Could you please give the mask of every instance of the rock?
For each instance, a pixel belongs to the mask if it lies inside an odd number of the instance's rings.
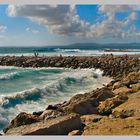
[[[73,112],[77,113],[81,115],[90,114],[96,114],[98,113],[98,109],[97,108],[99,104],[99,101],[103,101],[109,98],[111,98],[115,96],[113,92],[109,89],[105,87],[103,87],[103,88],[95,90],[91,92],[83,94],[78,94],[74,96],[67,102],[64,102],[66,103],[60,105],[64,113],[65,112]]]
[[[34,112],[32,113],[33,115],[40,116],[43,112],[44,111],[40,111],[38,112]]]
[[[136,92],[138,93],[134,93],[130,95],[128,101],[119,106],[114,109],[113,109],[112,113],[113,117],[117,118],[118,117],[123,118],[135,116],[135,117],[139,117],[140,111],[140,92]]]
[[[46,109],[47,110],[55,110],[59,108],[57,106],[49,105],[48,106]]]
[[[22,112],[18,115],[17,115],[15,119],[13,119],[8,127],[4,129],[5,134],[9,129],[21,126],[22,125],[31,124],[37,122],[41,121],[40,120],[39,117],[38,117],[34,115],[25,113],[26,112]]]
[[[71,114],[63,116],[57,118],[45,121],[43,121],[27,125],[20,126],[16,128],[9,129],[6,133],[5,135],[66,135],[70,132],[74,130],[78,130],[82,128],[82,124],[80,118],[80,116],[76,114]]]
[[[74,130],[67,135],[71,136],[80,135],[82,134],[82,131],[80,130]]]
[[[118,94],[128,94],[132,93],[132,89],[130,89],[125,86],[121,87],[117,89],[116,89],[112,92],[117,95]]]
[[[98,105],[98,110],[99,114],[105,115],[109,115],[112,111],[112,109],[113,109],[126,101],[128,98],[126,95],[116,95],[115,97],[111,98],[108,99],[100,103],[99,107]]]
[[[89,100],[91,99],[80,102],[79,103],[74,105],[73,108],[73,112],[83,115],[84,114],[90,114],[97,113],[97,106],[98,102],[95,98],[93,101],[93,99]]]
[[[45,120],[58,117],[62,115],[63,115],[63,113],[59,111],[55,110],[45,110],[40,116],[41,119]]]
[[[119,88],[123,86],[121,82],[120,81],[115,83],[114,82],[112,89],[114,90]]]
[[[117,118],[115,119],[111,119],[107,117],[103,118],[98,122],[96,123],[90,123],[85,127],[84,128],[82,135],[83,136],[87,136],[92,135],[90,136],[97,135],[102,136],[100,135],[107,136],[109,135],[114,136],[118,135],[121,136],[136,135],[140,136],[140,121],[135,118],[129,119],[128,118],[124,119]]]
[[[119,118],[125,118],[130,117],[134,115],[134,110],[130,109],[124,109],[126,110],[121,110],[117,111],[119,110],[115,110],[112,112],[112,116],[115,118],[121,117]]]
[[[137,84],[133,84],[129,86],[131,87],[133,92],[138,92],[140,89],[140,83],[135,83]]]
[[[88,114],[97,113],[97,107],[99,103],[98,103],[97,99],[93,98],[90,98],[86,97],[86,93],[85,95],[83,94],[79,94],[74,96],[69,100],[71,101],[67,102],[63,108],[63,111],[66,112],[73,112],[77,113],[81,115]]]
[[[123,84],[128,86],[132,84],[135,84],[140,82],[140,70],[139,72],[135,72],[129,73],[129,75],[127,77],[123,78],[122,83],[123,81]]]
[[[102,88],[92,92],[91,96],[93,99],[93,97],[97,99],[99,101],[103,101],[109,98],[111,98],[115,96],[113,92],[108,88],[106,87],[104,87]]]
[[[80,117],[82,121],[83,124],[88,125],[86,124],[90,123],[94,122],[95,123],[101,120],[104,116],[99,115],[95,114],[90,114],[92,115],[84,115]]]

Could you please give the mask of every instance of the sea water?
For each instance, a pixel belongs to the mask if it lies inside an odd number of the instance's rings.
[[[111,80],[105,77],[102,77],[102,73],[100,70],[90,69],[78,69],[54,68],[23,68],[4,66],[0,66],[0,130],[1,130],[8,125],[8,124],[18,113],[22,112],[26,112],[31,113],[35,111],[45,110],[46,106],[50,104],[54,104],[62,102],[67,100],[74,95],[80,93],[84,93],[103,86],[103,84],[106,84]]]
[[[20,55],[29,56],[34,56],[34,53],[39,53],[40,56],[61,56],[59,55],[68,56],[99,56],[105,54],[124,55],[122,54],[140,54],[140,48],[134,49],[128,49],[129,51],[128,53],[126,48],[126,52],[112,52],[114,51],[107,52],[103,50],[106,48],[103,48],[99,49],[95,47],[95,48],[88,49],[84,48],[80,49],[75,48],[71,49],[65,48],[55,48],[39,47],[0,47],[0,56],[9,56],[7,55],[14,56],[22,56]],[[119,49],[121,49],[120,47]]]

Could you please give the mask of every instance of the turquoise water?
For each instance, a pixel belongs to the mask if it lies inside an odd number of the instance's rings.
[[[0,130],[2,130],[9,122],[12,119],[19,113],[24,111],[27,112],[31,113],[34,111],[38,111],[43,110],[48,106],[46,105],[62,102],[69,99],[69,98],[78,93],[83,93],[101,86],[104,84],[108,83],[108,80],[104,77],[102,77],[102,73],[100,70],[88,69],[76,69],[78,70],[59,68],[26,68],[8,67],[0,66]]]
[[[64,56],[99,56],[105,54],[111,54],[111,53],[115,55],[130,54],[140,54],[140,49],[138,46],[135,50],[133,47],[129,48],[129,51],[133,49],[133,51],[131,52],[104,52],[104,49],[106,48],[99,48],[95,46],[91,47],[90,48],[92,49],[87,49],[86,47],[82,49],[78,49],[77,47],[71,49],[67,48],[56,48],[34,47],[0,47],[0,56],[8,56],[6,55],[15,56],[13,55],[18,56],[22,56],[20,55],[29,56],[33,56],[35,52],[36,53],[39,53],[40,56],[59,56],[60,54]],[[121,47],[118,46],[115,48],[120,49],[121,49]],[[122,49],[128,49],[127,47],[125,48]]]

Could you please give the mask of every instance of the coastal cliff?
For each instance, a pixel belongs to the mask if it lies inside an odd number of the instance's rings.
[[[140,100],[140,57],[135,55],[133,56],[123,55],[125,56],[119,56],[107,55],[109,56],[85,57],[38,57],[8,57],[0,57],[0,65],[24,67],[63,67],[76,69],[77,68],[91,68],[100,69],[103,71],[103,75],[108,76],[114,79],[107,85],[102,88],[91,91],[84,94],[78,94],[74,96],[69,100],[62,103],[57,104],[53,105],[49,105],[44,111],[30,113],[22,112],[14,118],[6,129],[4,129],[5,135],[140,135],[140,108],[139,104]]]

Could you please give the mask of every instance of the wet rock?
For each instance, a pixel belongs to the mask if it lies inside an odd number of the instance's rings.
[[[5,129],[4,128],[4,132],[7,132],[9,129],[21,126],[22,125],[31,124],[37,122],[41,121],[40,120],[39,117],[38,117],[34,115],[25,113],[26,112],[21,112],[20,114],[16,116],[16,118],[12,120],[9,126]]]
[[[48,110],[57,110],[58,108],[58,106],[56,105],[47,105],[49,106],[45,109]]]
[[[80,116],[76,114],[68,114],[70,115],[63,116],[53,119],[45,121],[43,121],[27,125],[25,125],[15,128],[9,129],[6,133],[6,135],[66,135],[70,132],[74,130],[78,130],[82,128],[82,124],[80,118]]]
[[[67,135],[71,136],[80,135],[82,134],[82,131],[80,130],[74,130]]]
[[[98,108],[98,112],[103,115],[107,115],[111,114],[112,110],[116,107],[125,102],[128,98],[126,95],[118,95],[112,98],[110,98],[100,103],[99,107]]]
[[[37,111],[39,112],[34,112],[31,114],[38,116],[39,116],[44,112],[42,111]]]

